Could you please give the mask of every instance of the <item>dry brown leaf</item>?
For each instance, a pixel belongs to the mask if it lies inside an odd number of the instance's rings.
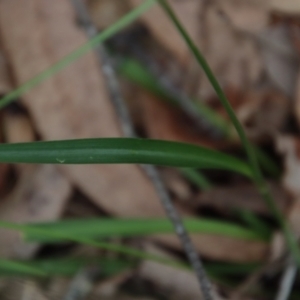
[[[32,282],[27,282],[24,286],[21,299],[24,300],[48,300],[48,298],[47,297],[43,295],[43,293],[37,285],[36,283]]]
[[[269,246],[267,243],[258,241],[249,241],[240,239],[236,239],[219,235],[207,234],[191,234],[191,237],[195,246],[203,257],[210,259],[219,261],[236,262],[255,262],[264,261],[267,257],[269,250]],[[177,237],[169,235],[161,235],[159,236],[153,236],[154,240],[160,242],[164,245],[175,248],[181,251],[182,247]]]
[[[97,28],[102,29],[107,27],[115,22],[121,17],[129,10],[129,6],[126,0],[121,1],[117,0],[85,0],[86,3],[91,15],[93,21]]]
[[[152,95],[143,91],[139,93],[140,102],[142,107],[142,112],[145,128],[148,136],[155,139],[171,140],[196,144],[203,146],[216,148],[225,141],[219,142],[211,140],[207,134],[200,135],[199,132],[195,129],[195,125],[177,109],[163,102]]]
[[[291,38],[289,28],[286,24],[279,24],[269,28],[259,34],[259,39],[261,47],[261,52],[265,69],[269,78],[276,86],[289,96],[293,96],[294,94],[299,68],[299,58]]]
[[[223,188],[217,187],[209,191],[202,192],[191,201],[196,207],[200,208],[204,206],[212,208],[222,213],[231,213],[235,209],[242,209],[251,211],[255,213],[266,215],[270,213],[268,209],[264,203],[257,189],[254,185],[247,184],[236,186]],[[284,189],[281,188],[278,184],[274,183],[270,183],[269,186],[275,202],[282,211],[286,211],[290,207],[291,201],[289,196]]]
[[[8,279],[6,278],[2,288],[0,290],[0,296],[2,300],[12,300],[10,299],[19,300],[19,299],[26,300],[51,300],[44,296],[41,290],[38,286],[36,282],[35,283],[32,279],[28,279],[12,278]]]
[[[264,142],[278,132],[284,125],[290,106],[290,102],[283,92],[273,88],[265,88],[241,90],[229,86],[229,87],[225,89],[225,93],[235,112],[238,118],[246,130],[249,138],[258,142]],[[227,112],[216,97],[211,100],[216,111],[230,122]]]
[[[11,169],[9,165],[7,164],[0,164],[0,192],[1,200],[0,200],[2,203],[3,198],[9,191],[10,186],[9,185],[9,172]]]
[[[288,213],[287,218],[290,223],[294,233],[295,233],[298,238],[300,235],[300,187],[299,183],[300,173],[300,141],[298,138],[290,136],[278,136],[277,139],[277,147],[280,153],[282,153],[284,157],[284,162],[285,170],[283,178],[283,185],[292,196],[294,201],[290,208]],[[280,241],[280,236],[277,240]]]
[[[299,128],[300,124],[300,74],[297,75],[297,80],[295,97],[294,108],[294,112],[298,126]]]
[[[173,169],[163,169],[161,173],[164,182],[169,191],[173,194],[177,201],[179,200],[181,202],[186,203],[191,197],[192,192],[191,188],[189,184],[177,170]]]
[[[9,111],[5,111],[3,117],[3,129],[6,142],[11,143],[16,143],[31,142],[35,140],[35,134],[31,120],[26,115],[18,113],[14,113]]]
[[[262,31],[267,26],[269,19],[269,0],[226,0],[228,1],[217,0],[220,9],[230,20],[235,29],[240,30],[244,32],[256,33]]]
[[[58,171],[56,167],[49,165],[43,165],[33,168],[25,168],[18,184],[13,191],[2,204],[0,214],[0,219],[11,222],[22,223],[31,222],[52,221],[58,219],[62,213],[71,192],[71,186],[68,180],[62,175]],[[37,248],[37,244],[27,244],[23,242],[20,236],[17,232],[4,229],[0,231],[0,255],[7,257],[19,257],[26,258],[31,256]]]
[[[270,248],[271,248],[269,260],[272,261],[278,261],[284,254],[286,250],[286,246],[285,239],[282,233],[281,232],[277,232],[273,234],[273,235]]]
[[[284,161],[285,171],[283,179],[283,186],[289,191],[295,200],[300,201],[300,187],[299,183],[300,173],[300,151],[299,153],[300,145],[300,140],[296,138],[289,136],[278,136],[277,139],[277,147],[279,152],[284,155]]]
[[[151,298],[146,296],[144,297],[133,296],[125,295],[121,293],[119,293],[115,295],[115,296],[107,298],[103,298],[101,299],[114,300],[155,300],[158,298]],[[92,296],[86,300],[95,300],[100,298],[96,298]]]
[[[239,119],[243,124],[249,137],[253,140],[264,142],[266,138],[270,138],[282,128],[290,108],[290,101],[283,93],[275,89],[265,89],[257,90],[252,89],[244,93],[243,98],[243,104],[235,111]]]
[[[99,71],[98,63],[93,54],[89,53],[75,62],[53,77],[32,90],[24,96],[23,100],[32,115],[38,130],[45,140],[99,137],[115,137],[120,136],[120,130],[115,113],[107,95],[102,76]],[[81,29],[76,25],[74,12],[70,2],[66,0],[43,1],[31,0],[26,2],[15,1],[0,1],[0,28],[4,44],[16,79],[19,84],[31,78],[39,72],[44,70],[85,42],[86,38]],[[63,170],[73,182],[77,185],[100,207],[110,213],[125,217],[134,216],[157,216],[163,213],[154,190],[148,180],[137,167],[128,165],[108,166],[92,165],[94,166],[62,166]],[[17,20],[23,26],[16,26],[13,20]]]
[[[265,28],[268,20],[268,7],[266,3],[258,0],[247,1],[243,0],[213,1],[199,1],[195,0],[187,1],[174,1],[169,1],[181,21],[193,39],[200,48],[204,56],[207,60],[218,79],[223,86],[233,86],[236,88],[243,89],[250,86],[258,80],[262,71],[261,59],[255,41],[251,35],[240,34],[236,31],[247,29],[251,32],[256,31],[260,31]],[[182,62],[195,66],[195,62],[186,46],[174,26],[159,6],[157,5],[141,18],[152,31],[154,36],[173,54]],[[205,99],[215,94],[204,73],[200,73],[198,83],[200,96]],[[142,2],[141,0],[131,0],[131,3],[135,6]],[[226,18],[222,12],[227,16]]]
[[[12,87],[10,75],[8,71],[8,67],[7,62],[4,55],[2,51],[0,51],[0,95],[3,95],[11,91],[12,89]]]
[[[184,64],[190,59],[190,53],[184,41],[174,26],[159,5],[156,5],[142,16],[142,19],[150,29],[155,37],[172,53],[176,56],[179,61]],[[169,2],[174,10],[194,41],[198,41],[199,20],[201,13],[201,8],[203,5],[202,1],[194,0],[185,1],[171,0]],[[143,2],[143,0],[128,0],[134,8],[135,7]]]
[[[271,9],[277,12],[292,15],[299,15],[300,13],[300,2],[297,0],[270,0],[270,5]]]
[[[211,0],[207,5],[201,21],[202,34],[199,38],[199,42],[202,53],[207,60],[213,72],[222,86],[225,87],[231,86],[239,90],[243,90],[256,82],[260,77],[262,70],[260,56],[256,45],[254,41],[250,36],[237,33],[228,21],[220,12],[220,7]],[[200,79],[199,94],[205,100],[215,94],[209,82],[203,74]]]
[[[112,277],[106,278],[108,279],[103,280],[94,286],[93,291],[91,295],[87,300],[102,299],[119,299],[119,294],[120,286],[131,277],[134,275],[134,270],[127,270],[125,271],[120,273]]]
[[[0,219],[12,222],[33,222],[52,221],[57,219],[61,216],[71,192],[71,185],[67,179],[58,171],[57,167],[43,165],[37,166],[20,164],[15,166],[17,169],[20,177],[18,183],[13,189],[12,194],[8,195],[1,206]],[[11,143],[26,142],[31,142],[35,140],[35,134],[30,118],[24,114],[7,111],[4,113],[3,122],[4,134],[7,142]],[[38,244],[28,244],[23,242],[19,233],[7,230],[0,230],[0,239],[1,243],[0,252],[0,256],[19,257],[28,258],[34,254],[38,248]]]
[[[181,299],[203,299],[199,288],[199,284],[196,275],[190,271],[178,269],[174,267],[168,266],[158,263],[151,261],[144,261],[141,266],[139,270],[140,276],[152,282],[168,295],[168,299],[180,300]],[[159,248],[152,245],[146,245],[146,250],[149,254],[156,255],[168,259],[174,259],[168,254]],[[212,292],[214,295],[213,299],[218,300],[222,299],[216,292],[214,287],[212,287]]]

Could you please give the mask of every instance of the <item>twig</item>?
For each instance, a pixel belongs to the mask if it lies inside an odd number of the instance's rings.
[[[287,300],[289,297],[292,290],[293,285],[296,277],[297,271],[297,266],[293,259],[290,259],[284,271],[281,281],[278,293],[276,299],[277,300]]]
[[[197,276],[205,300],[212,300],[211,284],[207,276],[202,263],[194,246],[183,224],[182,220],[171,199],[156,168],[148,165],[147,166],[143,166],[143,168],[151,180],[156,190],[162,204],[168,217],[173,224],[174,229],[180,240],[187,256]],[[132,123],[120,90],[117,78],[108,54],[103,46],[100,46],[95,49],[98,59],[101,64],[103,71],[112,100],[120,119],[124,135],[128,137],[136,137],[132,124]],[[91,20],[88,12],[84,4],[81,0],[72,0],[74,6],[77,12],[80,22],[88,34],[89,38],[93,38],[97,34],[97,30]]]
[[[77,274],[73,279],[65,296],[62,300],[82,300],[86,298],[91,291],[95,280],[99,275],[100,274],[100,270],[98,268],[88,267],[79,271]]]

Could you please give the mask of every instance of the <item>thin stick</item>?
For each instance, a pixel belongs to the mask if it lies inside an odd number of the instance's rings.
[[[292,258],[290,260],[284,271],[280,285],[279,290],[277,295],[276,300],[288,300],[289,297],[292,290],[293,285],[296,277],[297,271],[297,266]]]
[[[227,112],[241,140],[246,152],[253,171],[253,177],[257,187],[259,190],[266,204],[274,216],[283,231],[285,238],[290,250],[294,257],[298,265],[300,265],[300,252],[295,238],[281,212],[277,205],[274,201],[262,174],[254,149],[247,137],[242,125],[237,118],[231,105],[209,66],[206,60],[188,34],[166,0],[157,0],[166,13],[172,21],[186,42],[190,50],[191,50],[197,61],[202,68],[214,89],[220,100],[220,101]]]
[[[211,284],[207,276],[202,263],[194,246],[184,226],[181,218],[174,205],[156,168],[148,165],[143,167],[146,173],[152,181],[162,204],[168,217],[172,223],[175,231],[181,241],[184,250],[197,276],[205,300],[212,300]],[[121,93],[116,75],[109,56],[104,47],[101,45],[95,49],[98,59],[101,64],[103,71],[112,100],[120,119],[124,135],[128,137],[136,137],[135,132],[126,106]],[[89,37],[92,38],[97,34],[97,30],[91,20],[88,12],[84,4],[81,0],[72,0],[77,12],[80,22],[84,27]]]
[[[84,300],[92,290],[95,279],[101,274],[101,270],[98,268],[92,267],[88,267],[79,271],[76,276],[75,276],[71,282],[67,292],[63,300]]]

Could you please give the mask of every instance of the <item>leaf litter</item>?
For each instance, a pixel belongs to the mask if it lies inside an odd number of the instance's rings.
[[[299,120],[299,3],[293,0],[285,1],[230,0],[222,1],[170,0],[171,5],[206,58],[229,99],[252,142],[263,148],[281,169],[282,180],[269,175],[275,201],[288,219],[295,233],[299,236],[299,155],[298,150]],[[152,185],[140,168],[133,166],[36,166],[1,166],[0,189],[4,196],[1,202],[1,220],[27,223],[53,221],[63,218],[80,192],[80,204],[88,208],[76,211],[76,217],[85,217],[88,211],[95,209],[97,215],[125,218],[163,217],[163,213]],[[0,116],[3,135],[2,142],[13,142],[37,140],[54,140],[95,137],[121,137],[121,129],[104,83],[103,76],[93,53],[89,53],[21,97],[18,105],[23,113],[13,114],[7,108]],[[273,241],[249,241],[209,234],[192,235],[196,248],[206,261],[229,265],[227,272],[250,263],[267,263],[271,255],[274,261],[285,255],[284,241],[274,242],[278,237],[273,218],[264,206],[256,190],[246,179],[234,174],[207,170],[204,175],[212,185],[210,191],[204,191],[175,170],[166,170],[164,174],[167,187],[178,208],[184,215],[225,220],[254,228],[256,223],[246,222],[236,211],[250,211],[254,216],[254,222],[262,222],[273,232]],[[1,61],[0,93],[5,94],[53,64],[87,40],[77,22],[71,3],[64,1],[43,2],[31,0],[25,5],[15,0],[0,2]],[[143,64],[150,74],[154,72],[158,81],[169,80],[173,86],[187,94],[193,103],[206,105],[228,122],[228,118],[203,73],[195,65],[195,61],[176,30],[160,8],[156,4],[133,25],[111,42],[115,65],[129,56]],[[242,156],[241,147],[235,136],[227,137],[214,134],[219,129],[212,126],[207,132],[206,118],[199,114],[203,128],[188,113],[149,90],[144,89],[120,76],[137,131],[142,137],[188,142]],[[197,289],[191,286],[194,279],[182,280],[182,272],[153,262],[142,261],[141,267],[130,273],[130,279],[122,277],[122,284],[135,290],[129,282],[138,279],[144,288],[139,294],[149,290],[149,285],[155,287],[149,299],[157,299],[162,289],[165,296],[181,299],[198,298]],[[142,1],[136,0],[121,1],[85,0],[93,19],[99,30],[108,26]],[[39,258],[43,252],[52,255],[49,246],[27,244],[14,232],[0,229],[1,257],[26,258]],[[174,236],[161,235],[134,239],[146,252],[149,244],[161,254],[182,260],[181,246]],[[241,282],[237,275],[214,278],[216,292],[228,299]],[[20,297],[51,299],[43,291],[43,285],[27,281],[20,288]],[[272,285],[278,285],[278,275],[264,275],[270,283],[257,285],[258,294],[250,288],[247,296],[257,299],[269,299],[266,295]],[[118,283],[112,298],[137,299]],[[139,34],[130,35],[136,28],[144,28]],[[12,188],[8,192],[5,187],[10,179]],[[58,245],[64,256],[69,251]],[[61,298],[69,285],[65,282]],[[121,239],[118,243],[125,244],[129,241]],[[153,61],[161,68],[153,68]],[[149,60],[139,54],[147,54]],[[293,293],[298,291],[296,284]]]

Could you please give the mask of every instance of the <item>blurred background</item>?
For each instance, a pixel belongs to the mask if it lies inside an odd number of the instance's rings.
[[[2,143],[106,137],[134,136],[191,143],[224,152],[245,160],[246,155],[230,120],[206,77],[178,32],[159,5],[155,4],[136,21],[108,39],[101,46],[64,66],[60,71],[31,88],[0,110],[0,139]],[[300,96],[299,75],[300,41],[300,0],[168,0],[172,7],[209,64],[252,142],[275,201],[294,231],[297,238],[300,234]],[[209,170],[193,170],[158,167],[165,188],[181,214],[204,222],[191,237],[213,283],[216,299],[278,299],[300,299],[300,281],[295,265],[287,252],[283,236],[272,214],[265,205],[254,184],[241,175],[229,171]],[[153,300],[158,299],[201,299],[197,279],[190,270],[72,242],[49,243],[27,242],[15,231],[0,228],[0,260],[38,262],[48,270],[47,276],[35,276],[23,269],[23,275],[0,267],[0,299],[69,299]],[[128,219],[165,218],[156,189],[141,167],[132,165],[81,165],[77,166],[51,165],[16,165],[0,164],[0,219],[7,222],[26,223],[58,222],[62,220],[99,218]],[[0,94],[4,97],[21,85],[48,68],[88,41],[89,37],[108,28],[145,1],[139,0],[82,0],[86,12],[77,8],[76,1],[66,0],[9,0],[0,3]],[[174,234],[154,234],[145,236],[109,236],[104,240],[117,245],[132,247],[148,255],[156,255],[182,264],[186,261],[180,244]]]

